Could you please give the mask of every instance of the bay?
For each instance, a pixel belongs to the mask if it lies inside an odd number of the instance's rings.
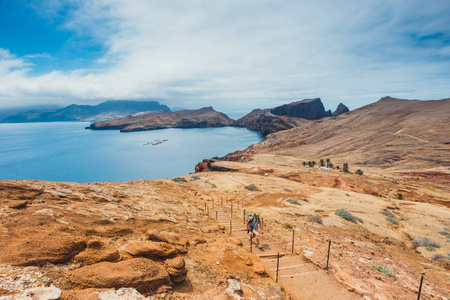
[[[196,164],[206,158],[217,156],[223,156],[231,152],[244,149],[251,145],[262,141],[263,137],[255,132],[244,128],[226,127],[215,128],[167,129],[124,133],[114,130],[84,130],[90,123],[80,122],[53,122],[51,123],[28,123],[0,124],[0,180],[39,180],[85,182],[146,180],[160,178],[170,178],[194,172]],[[156,140],[165,141],[157,145],[150,145]]]

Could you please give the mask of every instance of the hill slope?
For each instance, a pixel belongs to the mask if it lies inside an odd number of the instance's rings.
[[[449,154],[450,146],[450,99],[434,101],[404,100],[386,97],[377,102],[334,118],[328,118],[315,121],[306,121],[297,124],[298,127],[268,135],[264,141],[238,154],[271,153],[311,159],[332,158],[342,163],[347,162],[364,166],[387,167],[404,166],[410,168],[426,168],[439,167],[448,168],[450,164]]]

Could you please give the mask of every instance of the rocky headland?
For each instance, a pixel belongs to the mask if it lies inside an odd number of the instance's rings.
[[[318,120],[326,117],[337,116],[350,110],[343,104],[340,104],[335,112],[326,111],[320,98],[316,98],[314,99],[305,99],[269,109],[256,109],[245,116],[237,120],[233,124],[233,126],[241,127],[245,127],[250,130],[254,130],[263,135],[265,135],[276,132],[300,126],[305,123],[306,120]]]
[[[93,123],[85,129],[101,130],[110,129],[118,129],[123,132],[139,131],[172,128],[198,128],[217,127],[230,126],[234,121],[224,114],[216,111],[211,107],[207,107],[196,110],[183,110],[175,112],[142,114],[116,119]]]

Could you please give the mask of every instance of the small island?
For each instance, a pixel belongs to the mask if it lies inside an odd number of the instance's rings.
[[[215,111],[212,107],[205,107],[197,110],[183,110],[175,112],[159,113],[144,113],[142,114],[129,116],[124,118],[114,119],[93,123],[85,129],[101,130],[112,129],[118,129],[122,132],[126,132],[174,128],[198,128],[217,127],[230,126],[235,121],[223,113]]]

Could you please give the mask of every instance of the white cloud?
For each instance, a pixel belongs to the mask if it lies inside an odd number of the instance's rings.
[[[228,111],[247,111],[256,107],[272,107],[289,101],[312,97],[321,97],[327,107],[333,109],[341,101],[353,108],[372,102],[385,95],[426,99],[450,97],[450,63],[447,46],[421,44],[419,37],[441,32],[449,38],[450,24],[447,20],[450,12],[450,4],[446,1],[435,1],[424,4],[420,1],[345,1],[345,7],[341,1],[277,1],[273,0],[225,1],[149,1],[145,0],[115,1],[98,0],[83,2],[67,14],[63,28],[91,37],[105,46],[108,51],[97,61],[108,66],[103,69],[87,69],[72,71],[56,70],[47,74],[32,77],[28,72],[31,65],[24,59],[15,57],[6,50],[0,50],[0,103],[4,106],[18,102],[31,103],[36,101],[73,102],[81,103],[99,99],[136,99],[162,97],[164,103],[187,107],[212,105],[217,109]],[[60,7],[57,1],[49,1],[39,13],[52,19]]]

